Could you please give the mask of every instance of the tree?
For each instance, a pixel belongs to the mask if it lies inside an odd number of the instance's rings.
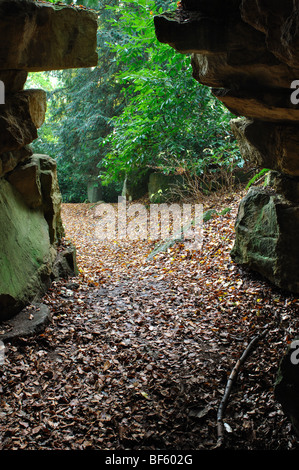
[[[213,97],[208,88],[198,84],[192,77],[190,58],[157,41],[154,29],[153,16],[165,9],[176,8],[176,4],[168,0],[115,0],[101,1],[85,0],[84,5],[95,8],[99,14],[98,41],[98,66],[93,68],[48,72],[42,78],[49,85],[47,123],[41,128],[38,139],[34,145],[34,150],[47,153],[57,160],[59,183],[65,201],[85,201],[87,182],[93,178],[99,178],[103,184],[117,184],[119,192],[123,181],[127,178],[138,182],[149,169],[157,169],[166,173],[174,172],[179,165],[196,175],[206,171],[207,166],[230,165],[232,160],[239,162],[241,158],[229,128],[231,115],[221,103]]]
[[[29,84],[33,81],[38,84],[40,77],[52,77],[52,87],[48,88],[48,108],[46,124],[39,130],[39,138],[33,145],[35,152],[45,152],[57,160],[59,184],[65,201],[85,201],[87,182],[93,177],[97,177],[98,173],[97,165],[106,153],[106,149],[99,144],[112,130],[111,118],[119,113],[123,105],[120,90],[121,85],[114,79],[118,66],[115,60],[115,54],[110,45],[118,40],[118,30],[111,28],[110,23],[111,16],[115,14],[106,6],[114,6],[119,0],[97,1],[85,0],[84,6],[92,6],[99,12],[97,49],[99,58],[97,67],[85,69],[74,69],[50,72],[46,74],[31,74]]]
[[[155,0],[144,0],[140,1],[124,0],[119,20],[122,29],[121,42],[113,46],[121,71],[117,76],[123,87],[123,93],[126,104],[121,114],[113,118],[113,132],[104,140],[103,145],[110,144],[110,150],[101,164],[103,182],[121,180],[132,175],[141,175],[148,167],[157,168],[168,173],[174,171],[180,161],[182,165],[196,173],[205,171],[208,165],[222,165],[231,163],[231,157],[239,161],[240,157],[229,127],[229,122],[232,116],[220,102],[215,99],[208,88],[198,84],[192,77],[190,57],[179,54],[167,45],[159,44],[154,33],[153,15],[162,10],[160,1],[158,9]]]

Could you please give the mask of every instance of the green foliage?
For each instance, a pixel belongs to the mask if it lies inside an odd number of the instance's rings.
[[[33,145],[35,151],[48,154],[57,160],[59,182],[64,201],[69,202],[78,202],[86,200],[86,194],[87,182],[98,174],[97,164],[102,159],[106,152],[105,148],[99,146],[101,141],[112,131],[111,118],[117,114],[123,105],[120,96],[120,86],[115,79],[115,73],[118,67],[114,59],[115,55],[109,44],[118,40],[118,30],[111,29],[109,21],[114,14],[107,9],[106,5],[115,5],[117,0],[111,0],[107,2],[93,2],[99,12],[98,47],[98,66],[94,68],[57,71],[48,73],[48,79],[52,85],[48,93],[48,107],[46,122],[39,131],[39,138]],[[38,84],[40,80],[39,74],[33,74],[30,79]],[[85,0],[84,5],[90,6],[92,2]]]
[[[64,0],[60,2],[59,2],[56,0],[46,0],[51,3],[56,4],[75,5],[82,5],[89,8],[96,8],[98,4],[98,0],[79,0],[81,1],[75,0]]]
[[[111,0],[105,1],[81,0],[77,2],[63,2],[79,4],[96,9],[99,13],[98,42],[98,66],[93,68],[50,72],[43,74],[30,74],[29,84],[44,88],[48,95],[48,108],[46,122],[39,131],[39,138],[34,144],[34,151],[48,154],[57,160],[59,182],[65,202],[85,201],[87,183],[90,178],[99,177],[102,183],[118,189],[126,177],[131,184],[140,181],[150,169],[173,173],[180,167],[192,174],[202,174],[208,169],[215,172],[218,168],[242,163],[236,143],[230,132],[229,122],[232,116],[212,94],[208,88],[200,85],[193,79],[190,57],[179,54],[167,45],[160,44],[156,39],[153,20],[154,15],[167,9],[176,9],[176,3],[166,0]]]
[[[246,187],[246,189],[249,189],[255,182],[259,181],[265,177],[270,170],[268,169],[263,169],[261,170],[251,178]]]
[[[204,172],[207,166],[230,164],[232,160],[240,163],[241,159],[235,141],[230,134],[229,121],[232,116],[219,101],[215,99],[208,88],[198,84],[192,77],[190,57],[179,54],[167,45],[159,44],[156,38],[152,19],[157,10],[154,0],[133,1],[125,0],[119,20],[122,28],[121,42],[114,45],[117,60],[122,66],[117,78],[123,87],[123,94],[126,105],[122,113],[112,119],[114,130],[103,142],[104,146],[110,145],[110,151],[101,163],[101,174],[104,181],[122,180],[138,170],[141,175],[149,167],[159,169],[167,173],[174,172],[179,165],[196,173]]]

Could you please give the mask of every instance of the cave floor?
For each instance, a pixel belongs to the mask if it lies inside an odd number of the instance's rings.
[[[232,390],[224,417],[224,448],[235,450],[289,450],[298,448],[298,442],[288,421],[274,397],[274,385],[280,358],[293,334],[298,330],[298,316],[299,298],[279,290],[252,273],[246,272],[232,262],[229,255],[234,239],[234,222],[242,192],[204,200],[204,208],[231,209],[227,214],[214,216],[204,224],[202,248],[192,252],[179,242],[148,260],[155,244],[150,241],[96,240],[95,229],[98,222],[94,204],[64,204],[62,210],[67,239],[76,245],[79,274],[76,278],[55,282],[41,302],[51,310],[51,320],[44,330],[32,336],[14,338],[5,342],[5,362],[0,368],[1,416],[1,450],[81,450],[85,449],[108,450],[213,450],[217,443],[217,412],[229,376],[236,362],[252,338],[268,324],[268,334],[257,346],[240,370]]]

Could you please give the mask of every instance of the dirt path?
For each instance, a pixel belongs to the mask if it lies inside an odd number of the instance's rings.
[[[6,362],[1,371],[1,399],[2,449],[139,449],[213,449],[217,440],[216,413],[231,369],[251,337],[273,318],[274,312],[284,319],[280,326],[271,330],[267,342],[260,345],[241,372],[234,389],[225,419],[227,425],[226,446],[233,449],[296,449],[296,440],[285,417],[273,396],[273,387],[279,359],[278,354],[286,347],[286,337],[298,327],[295,317],[299,304],[297,299],[277,291],[263,281],[243,272],[230,261],[229,252],[233,242],[233,227],[238,197],[232,201],[223,201],[224,205],[230,204],[234,210],[224,216],[214,218],[206,224],[202,251],[190,254],[179,244],[147,263],[146,258],[154,246],[148,242],[114,243],[95,243],[94,230],[96,221],[92,207],[87,205],[64,205],[63,214],[67,235],[77,246],[80,275],[76,278],[56,283],[43,300],[51,309],[53,320],[42,334],[31,338],[21,338],[6,345]]]

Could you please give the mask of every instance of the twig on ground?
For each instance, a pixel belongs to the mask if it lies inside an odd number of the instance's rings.
[[[253,338],[246,348],[241,356],[236,363],[228,379],[223,397],[220,403],[217,414],[217,434],[218,438],[217,443],[215,447],[217,448],[221,447],[224,443],[224,427],[223,420],[224,414],[226,409],[233,384],[237,377],[239,371],[241,367],[249,356],[253,351],[260,340],[266,335],[268,331],[268,327],[265,327],[264,331]]]

